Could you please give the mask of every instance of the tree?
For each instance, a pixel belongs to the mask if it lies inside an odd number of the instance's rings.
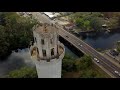
[[[103,14],[100,12],[91,12],[93,13],[89,12],[78,12],[70,16],[70,20],[71,18],[73,22],[74,20],[75,22],[78,26],[80,28],[84,30],[91,30],[89,29],[97,30],[98,31],[102,29],[102,25],[104,24]]]
[[[37,73],[35,68],[25,67],[23,67],[18,70],[12,71],[8,74],[8,78],[37,78]]]
[[[77,71],[88,68],[92,65],[92,60],[90,56],[86,56],[86,55],[80,58],[81,59],[74,59],[69,57],[71,56],[66,56],[66,54],[64,60],[63,58],[62,69],[68,72],[73,71]]]
[[[88,70],[88,69],[84,71],[83,71],[80,76],[80,77],[85,78],[95,78],[97,74],[91,69]]]
[[[92,64],[92,60],[90,56],[85,56],[87,55],[84,56],[80,58],[81,60],[80,61],[82,65],[82,69],[85,69],[91,66]]]
[[[84,22],[84,28],[86,28],[86,30],[90,30],[91,28],[90,23],[91,22],[87,20],[85,21]]]
[[[97,17],[93,17],[92,19],[91,17],[90,25],[93,29],[98,31],[102,30],[102,26],[104,23],[102,18]]]
[[[69,59],[63,59],[62,69],[65,71],[73,71],[73,61]]]
[[[7,57],[11,52],[13,50],[15,50],[19,48],[27,48],[31,40],[33,40],[33,38],[32,27],[38,23],[37,21],[28,17],[29,18],[24,17],[20,17],[19,15],[14,12],[2,12],[1,14],[0,12],[0,17],[1,15],[0,20],[1,20],[0,25],[1,23],[0,30],[1,34],[0,38],[1,36],[0,40],[1,44],[0,45],[0,59]]]
[[[7,36],[6,35],[4,30],[4,26],[1,26],[0,24],[0,35],[1,33],[0,38],[0,59],[5,59],[3,58],[7,56],[5,55],[9,55],[10,50],[9,49],[10,44],[6,41]]]
[[[83,26],[83,22],[84,22],[83,18],[77,18],[75,21],[78,26],[81,27]]]

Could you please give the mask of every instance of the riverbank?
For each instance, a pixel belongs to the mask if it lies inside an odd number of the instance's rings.
[[[97,49],[101,50],[99,51],[111,49],[116,47],[116,42],[120,40],[120,29],[117,29],[113,31],[108,33],[109,32],[99,32],[99,33],[97,32],[84,34],[75,35],[79,37],[78,38],[82,39],[84,41],[94,48]]]

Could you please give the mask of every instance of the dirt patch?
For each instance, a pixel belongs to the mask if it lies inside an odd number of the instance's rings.
[[[68,72],[64,74],[63,77],[64,78],[79,78],[80,77],[80,73],[78,72]]]

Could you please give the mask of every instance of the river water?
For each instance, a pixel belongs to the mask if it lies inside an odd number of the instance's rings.
[[[114,31],[113,29],[114,32],[103,32],[99,33],[101,32],[97,33],[88,33],[90,34],[87,33],[83,35],[82,36],[83,41],[84,41],[90,45],[94,48],[97,49],[98,48],[103,50],[110,49],[115,47],[115,43],[118,41],[120,41],[120,29],[118,29]]]

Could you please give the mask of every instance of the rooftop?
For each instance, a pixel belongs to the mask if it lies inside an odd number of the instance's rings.
[[[57,31],[57,28],[55,26],[51,25],[44,23],[46,24],[42,24],[40,27],[40,25],[33,30],[41,34],[46,34],[53,33]]]
[[[44,12],[44,14],[45,14],[51,18],[56,17],[61,15],[58,13],[48,12]]]

